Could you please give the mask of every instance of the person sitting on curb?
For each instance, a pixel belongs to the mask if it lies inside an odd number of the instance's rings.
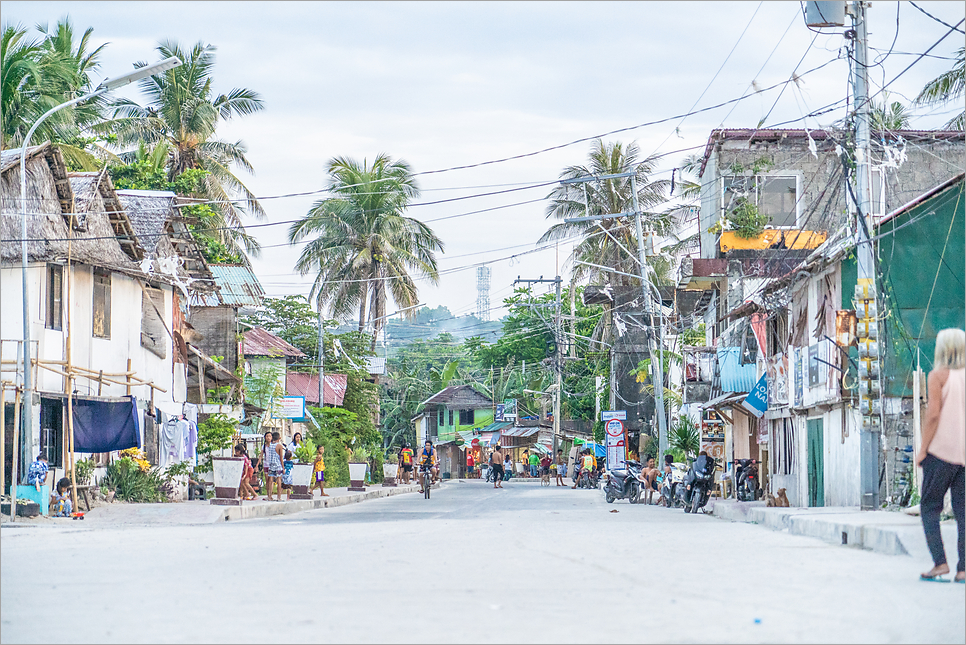
[[[46,455],[43,453],[39,453],[35,461],[31,463],[28,469],[27,480],[28,485],[34,485],[37,492],[40,492],[42,486],[46,484],[47,477],[49,472],[49,468]]]
[[[49,512],[52,517],[70,517],[72,510],[72,504],[70,490],[71,485],[70,481],[67,477],[63,477],[57,482],[56,489],[51,494]]]

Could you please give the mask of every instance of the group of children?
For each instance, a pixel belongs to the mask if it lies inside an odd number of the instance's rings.
[[[71,485],[70,478],[62,477],[57,483],[55,489],[51,492],[49,512],[52,517],[70,517],[73,510],[70,491]],[[38,493],[46,482],[49,471],[47,456],[42,453],[29,465],[27,479],[28,485],[33,485]]]
[[[265,443],[262,449],[262,458],[252,461],[247,452],[247,448],[244,442],[235,445],[234,455],[246,460],[240,484],[239,493],[243,500],[256,500],[261,488],[261,477],[265,478],[265,501],[271,500],[274,491],[276,495],[275,501],[281,501],[281,495],[284,490],[290,500],[293,491],[294,449],[297,442],[284,451],[280,450],[279,434],[266,432]],[[313,475],[309,495],[313,494],[315,489],[319,487],[322,497],[328,497],[324,490],[325,478],[324,446],[317,447],[313,465]],[[277,459],[280,452],[283,459]],[[278,468],[279,460],[282,467]],[[265,468],[267,462],[269,467]]]

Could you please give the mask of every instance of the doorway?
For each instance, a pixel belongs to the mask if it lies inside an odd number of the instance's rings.
[[[808,419],[807,424],[807,467],[808,489],[808,506],[813,507],[819,507],[824,506],[824,443],[823,439],[824,429],[823,419]]]

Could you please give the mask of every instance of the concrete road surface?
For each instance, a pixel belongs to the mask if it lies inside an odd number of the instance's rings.
[[[509,482],[503,491],[475,481],[448,483],[430,499],[408,495],[269,519],[201,526],[121,527],[4,527],[0,533],[0,641],[7,642],[483,642],[538,643],[605,642],[965,642],[964,585],[919,582],[916,577],[931,564],[905,556],[887,556],[676,510],[604,502],[600,492]]]

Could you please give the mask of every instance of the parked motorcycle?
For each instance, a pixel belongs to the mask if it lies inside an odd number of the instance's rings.
[[[640,502],[644,484],[641,480],[641,473],[644,467],[639,461],[627,460],[625,469],[617,469],[608,471],[604,474],[605,482],[604,487],[605,499],[607,503],[612,503],[618,499],[627,499],[632,505]]]
[[[683,486],[679,486],[677,490],[677,496],[683,504],[685,513],[695,513],[707,503],[713,484],[713,474],[718,465],[712,456],[700,455],[695,460],[689,460],[691,464],[683,482]]]
[[[759,492],[758,462],[753,459],[740,459],[736,460],[735,479],[735,489],[737,499],[741,501],[754,501],[758,499],[760,490]]]
[[[669,508],[673,508],[680,507],[683,503],[678,496],[679,489],[683,489],[683,483],[687,474],[687,467],[685,464],[676,462],[671,464],[671,473],[663,476],[661,487],[661,501],[663,505]]]

